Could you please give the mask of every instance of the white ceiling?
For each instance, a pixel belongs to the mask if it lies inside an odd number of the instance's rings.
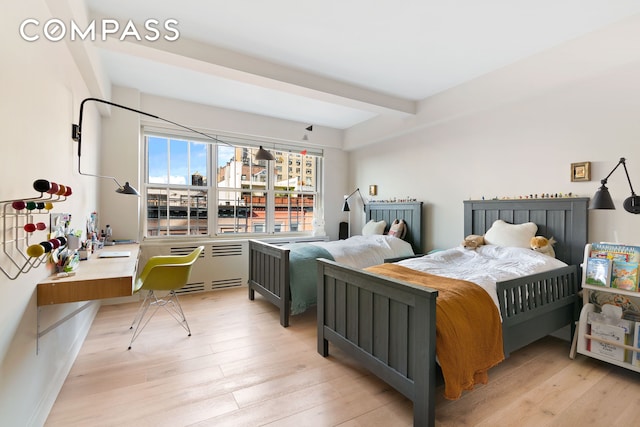
[[[146,19],[177,19],[180,38],[175,42],[96,42],[96,47],[109,80],[115,85],[138,88],[141,92],[337,129],[346,129],[382,114],[413,114],[416,102],[475,78],[640,12],[640,1],[636,0],[439,0],[187,0],[180,2],[173,0],[85,0],[91,16],[134,21],[139,30]]]

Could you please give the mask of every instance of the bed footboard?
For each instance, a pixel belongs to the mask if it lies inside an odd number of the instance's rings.
[[[289,321],[291,300],[290,296],[289,261],[289,249],[287,249],[255,240],[249,240],[249,268],[248,291],[250,300],[254,300],[256,290],[258,292],[270,302],[278,307],[280,314],[280,322],[283,327],[289,327]]]
[[[556,331],[570,324],[572,336],[574,332],[577,317],[579,300],[577,293],[579,289],[578,266],[572,265],[542,273],[497,283],[498,298],[503,322],[504,353],[506,357],[512,352]]]
[[[363,366],[414,402],[414,425],[419,426],[435,425],[435,385],[436,377],[435,348],[436,338],[435,323],[437,291],[340,265],[332,261],[321,259],[318,263],[318,291],[317,324],[318,353],[326,357],[329,353],[329,342],[354,358]]]

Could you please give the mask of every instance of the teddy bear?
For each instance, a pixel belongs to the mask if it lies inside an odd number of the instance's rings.
[[[530,245],[533,250],[547,255],[555,258],[555,252],[553,246],[556,242],[552,236],[549,240],[542,236],[533,236],[530,241]]]
[[[467,249],[476,249],[476,248],[485,244],[484,236],[478,235],[473,235],[473,234],[465,237],[464,241],[462,242],[462,246]]]

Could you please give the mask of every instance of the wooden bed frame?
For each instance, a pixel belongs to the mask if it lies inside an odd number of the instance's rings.
[[[249,299],[254,300],[256,291],[279,309],[280,313],[280,324],[284,327],[288,327],[289,323],[291,298],[290,291],[289,260],[289,249],[257,240],[249,240],[249,274],[248,285]],[[396,219],[404,219],[408,227],[408,234],[405,240],[410,243],[415,253],[420,253],[422,249],[422,202],[407,202],[405,203],[371,203],[365,206],[366,220],[380,221],[384,219],[387,223],[387,231],[392,221]]]
[[[436,334],[435,324],[437,291],[344,266],[329,260],[318,260],[318,290],[317,325],[318,352],[325,357],[329,355],[329,341],[365,367],[414,402],[414,426],[433,426],[435,422],[435,392],[437,372],[435,344]],[[497,218],[513,223],[534,222],[539,226],[537,234],[556,238],[555,250],[558,258],[570,265],[548,272],[497,283],[498,296],[502,318],[504,349],[505,355],[568,325],[573,329],[578,310],[579,266],[587,239],[587,198],[558,198],[560,199],[465,201],[465,234],[483,234]]]

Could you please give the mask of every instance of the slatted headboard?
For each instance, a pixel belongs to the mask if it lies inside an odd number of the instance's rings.
[[[517,224],[528,222],[534,222],[538,227],[537,235],[554,238],[557,242],[554,247],[557,258],[569,264],[579,265],[583,260],[584,247],[588,240],[588,198],[550,198],[546,199],[483,200],[474,200],[464,201],[464,230],[465,236],[472,234],[483,235],[491,226],[495,220],[501,219],[508,223]]]
[[[405,240],[411,244],[415,254],[422,253],[422,202],[381,203],[370,203],[365,205],[366,219],[367,222],[371,220],[378,221],[382,220],[386,221],[387,225],[385,232],[389,230],[390,224],[396,219],[402,219],[407,223],[408,231]]]

